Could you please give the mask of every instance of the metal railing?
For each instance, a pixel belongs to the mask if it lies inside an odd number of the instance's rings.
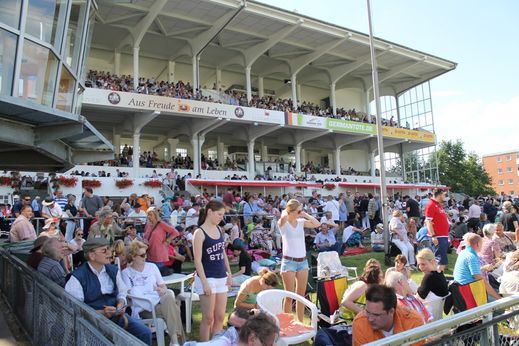
[[[118,345],[122,346],[135,345],[145,345],[141,341],[104,317],[97,313],[93,309],[69,295],[62,288],[28,266],[18,258],[9,253],[6,249],[0,248],[0,290],[9,305],[11,311],[15,314],[23,329],[33,345]]]
[[[519,334],[516,333],[519,329],[519,293],[496,301],[480,306],[434,322],[367,344],[371,346],[380,345],[410,345],[425,340],[431,345],[515,345],[519,346]]]

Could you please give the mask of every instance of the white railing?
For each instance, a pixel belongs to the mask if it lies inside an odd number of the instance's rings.
[[[404,332],[367,344],[371,346],[380,345],[409,345],[434,336],[439,336],[461,325],[483,319],[485,321],[491,321],[494,312],[508,309],[519,305],[519,294],[504,298],[497,301],[480,306],[428,324]]]

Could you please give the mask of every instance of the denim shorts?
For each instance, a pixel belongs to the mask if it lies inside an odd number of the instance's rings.
[[[289,260],[284,258],[282,258],[280,271],[283,272],[297,272],[302,270],[309,269],[308,262],[306,259],[304,261],[298,262],[293,260]]]
[[[449,245],[448,238],[443,236],[437,238],[438,242],[438,244],[435,248],[435,257],[437,258],[439,266],[440,265],[448,265],[448,259],[447,254]]]

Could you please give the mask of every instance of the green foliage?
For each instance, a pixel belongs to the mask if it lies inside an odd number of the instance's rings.
[[[495,192],[491,186],[491,179],[486,171],[485,171],[479,158],[476,154],[472,153],[467,154],[462,141],[458,140],[456,142],[450,141],[441,141],[437,156],[440,181],[444,184],[450,187],[452,192],[461,192],[471,196],[495,194]]]

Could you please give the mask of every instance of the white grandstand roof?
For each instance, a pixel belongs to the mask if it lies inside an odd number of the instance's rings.
[[[182,62],[190,64],[193,53],[203,48],[199,65],[244,73],[244,66],[250,65],[253,75],[282,80],[289,79],[293,72],[297,72],[298,83],[328,89],[331,82],[336,82],[336,89],[349,88],[371,89],[371,70],[369,52],[369,36],[365,34],[316,19],[253,1],[242,2],[234,0],[100,0],[92,43],[93,47],[111,51],[115,49],[132,54],[133,39],[142,37],[140,44],[140,55]],[[395,95],[456,68],[456,63],[385,40],[377,38],[375,42],[382,95]]]

